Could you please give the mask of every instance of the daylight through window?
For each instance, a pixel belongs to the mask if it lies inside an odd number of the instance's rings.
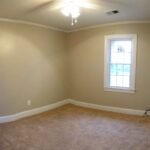
[[[136,48],[136,35],[114,35],[110,36],[106,36],[105,39],[105,75],[104,73],[105,79],[104,83],[105,87],[105,90],[111,90],[129,92],[134,92],[135,90],[135,76]]]

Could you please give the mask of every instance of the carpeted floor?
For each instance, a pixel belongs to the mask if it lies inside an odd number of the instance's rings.
[[[3,124],[0,125],[0,150],[150,150],[150,117],[140,117],[120,114],[89,109],[85,108],[78,107],[73,105],[65,105],[65,106],[42,114],[27,118],[19,120],[15,122]]]

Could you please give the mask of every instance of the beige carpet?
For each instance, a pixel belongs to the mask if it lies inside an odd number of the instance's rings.
[[[0,125],[0,150],[150,150],[150,117],[140,117],[120,114],[89,109],[79,107],[71,105],[66,105],[62,107],[33,117],[27,118],[10,123]]]

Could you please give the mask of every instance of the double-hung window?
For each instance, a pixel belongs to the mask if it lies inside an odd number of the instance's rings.
[[[104,70],[104,88],[106,91],[110,91],[127,92],[134,93],[135,91],[135,83],[136,55],[136,50],[137,36],[134,34],[127,34],[123,35],[115,35],[105,36],[105,45]]]

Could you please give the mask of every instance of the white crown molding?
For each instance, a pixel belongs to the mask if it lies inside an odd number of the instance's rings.
[[[102,27],[117,25],[130,24],[134,24],[138,23],[136,24],[140,23],[142,24],[146,23],[150,23],[150,21],[125,21],[110,23],[95,25],[84,27],[75,29],[68,31],[70,30],[65,30],[58,28],[46,25],[41,24],[28,21],[20,20],[5,18],[0,18],[0,21],[5,22],[13,23],[22,24],[30,25],[39,27],[44,28],[51,29],[51,30],[63,32],[68,33],[76,32],[85,30],[97,28]]]
[[[28,21],[20,20],[11,19],[5,18],[0,18],[1,23],[2,22],[6,22],[19,24],[23,24],[35,26],[48,29],[54,30],[55,31],[66,32],[68,31],[64,30],[54,27],[40,24]]]
[[[31,110],[23,111],[25,112],[20,112],[15,114],[4,116],[0,116],[0,123],[3,123],[15,121],[19,119],[31,116],[42,113],[43,112],[44,112],[57,108],[67,104],[71,104],[82,107],[94,109],[106,111],[121,113],[126,114],[133,115],[137,115],[141,116],[144,115],[145,110],[139,110],[131,109],[116,107],[100,105],[96,104],[88,103],[76,100],[70,99],[65,99],[67,100],[63,100],[59,102],[57,102],[46,106],[38,107],[40,108],[35,108]]]
[[[81,31],[86,30],[98,28],[103,27],[112,26],[117,25],[132,24],[149,24],[150,22],[150,21],[122,21],[118,22],[110,23],[95,25],[89,26],[75,29],[68,31],[66,32],[71,33]]]

